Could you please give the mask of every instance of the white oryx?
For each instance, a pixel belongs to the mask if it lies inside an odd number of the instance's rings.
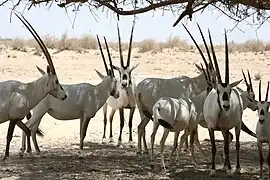
[[[129,142],[131,146],[133,140],[132,135],[132,122],[134,113],[136,106],[134,95],[134,89],[136,88],[136,84],[134,76],[132,76],[132,72],[139,64],[139,63],[131,67],[130,68],[130,63],[132,46],[133,32],[135,24],[135,21],[133,21],[133,24],[130,37],[127,60],[127,64],[125,66],[124,63],[122,49],[120,31],[117,23],[118,37],[119,49],[120,57],[120,61],[121,67],[114,66],[114,69],[118,70],[119,74],[119,78],[117,78],[117,89],[119,92],[119,98],[115,99],[113,96],[109,96],[109,97],[103,107],[104,121],[104,130],[102,142],[104,143],[106,139],[107,112],[107,107],[108,105],[112,108],[110,114],[109,118],[110,124],[110,129],[109,142],[113,142],[112,127],[112,123],[115,112],[119,109],[120,119],[120,132],[117,146],[121,146],[122,144],[122,130],[124,126],[124,110],[125,108],[130,109],[129,118]],[[99,75],[102,79],[103,76],[100,72]]]
[[[181,98],[190,98],[198,95],[207,88],[207,84],[204,78],[203,72],[200,66],[195,64],[197,68],[200,72],[200,75],[192,78],[187,76],[182,76],[174,78],[169,79],[155,78],[147,78],[141,81],[137,86],[135,92],[135,97],[137,105],[141,118],[141,122],[138,127],[138,147],[137,154],[141,154],[141,138],[143,138],[144,148],[144,152],[148,154],[148,150],[145,137],[145,127],[153,116],[152,108],[154,104],[158,99],[162,97]],[[215,81],[215,73],[213,69],[213,65],[211,60],[211,56],[208,48],[199,26],[198,27],[201,33],[202,38],[204,42],[210,63],[210,65],[208,65],[202,51],[199,50],[200,54],[203,58],[204,62],[209,69],[212,83]],[[254,133],[247,128],[241,129],[249,134],[254,136]],[[192,39],[196,46],[199,47],[195,40]]]
[[[97,85],[93,85],[88,83],[84,83],[68,85],[63,85],[63,87],[67,93],[68,97],[65,101],[61,101],[49,95],[44,98],[37,106],[33,108],[33,115],[26,124],[30,127],[32,137],[36,152],[40,155],[40,151],[37,143],[35,134],[43,116],[47,113],[56,119],[61,120],[72,120],[80,118],[80,134],[79,155],[81,158],[84,154],[83,149],[83,142],[86,135],[87,128],[89,123],[90,119],[94,117],[96,113],[104,104],[109,96],[114,96],[114,98],[119,98],[119,93],[116,89],[116,79],[113,72],[113,67],[111,58],[109,50],[106,40],[104,36],[105,43],[109,58],[110,65],[110,69],[108,69],[104,55],[102,49],[98,36],[97,38],[103,61],[107,75],[103,79],[101,83]],[[23,132],[22,148],[20,154],[22,157],[25,150],[25,136]]]
[[[237,157],[236,172],[240,174],[240,165],[239,156],[240,144],[239,140],[241,128],[243,111],[243,102],[241,96],[239,92],[232,88],[236,86],[242,81],[242,79],[232,83],[229,83],[229,56],[227,39],[226,30],[225,33],[225,82],[222,81],[214,49],[210,33],[210,31],[208,30],[211,47],[214,61],[217,78],[217,82],[216,86],[208,95],[206,99],[204,104],[203,109],[204,118],[208,128],[211,142],[212,150],[212,166],[210,176],[214,176],[216,171],[215,165],[215,161],[216,149],[214,131],[219,129],[222,133],[224,138],[224,150],[225,154],[224,169],[228,169],[228,175],[232,176],[230,160],[229,159],[229,130],[235,127],[236,141],[236,149]]]
[[[185,130],[185,133],[181,137],[177,159],[179,163],[179,152],[184,142],[190,133],[191,137],[190,138],[191,145],[190,143],[191,148],[192,160],[195,166],[194,146],[193,145],[194,140],[201,153],[206,157],[200,145],[197,132],[198,124],[201,118],[203,109],[203,104],[205,99],[212,88],[211,81],[209,77],[210,73],[204,73],[205,79],[208,84],[207,88],[203,91],[197,96],[190,98],[181,98],[177,99],[168,97],[162,97],[154,104],[153,109],[153,131],[151,135],[151,144],[152,160],[154,160],[154,153],[153,149],[155,138],[156,132],[160,123],[164,128],[163,136],[160,141],[161,164],[166,171],[164,159],[164,153],[163,155],[164,146],[166,139],[170,131],[175,133],[175,144],[177,141],[180,131]],[[201,64],[202,68],[203,70],[203,66]]]
[[[268,163],[268,179],[270,179],[270,147],[269,143],[270,137],[270,130],[269,132],[270,124],[270,119],[269,108],[270,102],[268,101],[269,85],[269,80],[268,83],[266,92],[266,96],[264,101],[261,100],[261,81],[260,79],[259,86],[259,92],[258,111],[259,120],[257,123],[256,130],[257,140],[257,144],[259,152],[260,162],[260,179],[263,179],[262,170],[263,172],[263,163],[264,161],[262,149],[263,143],[268,143],[268,155],[267,159]]]
[[[30,140],[30,132],[26,125],[21,121],[33,107],[35,107],[48,93],[61,101],[65,100],[67,97],[66,93],[62,87],[59,83],[53,63],[49,53],[46,47],[39,36],[28,21],[22,16],[21,17],[15,13],[14,13],[27,28],[33,36],[38,43],[44,54],[48,62],[47,71],[43,76],[32,82],[26,83],[14,80],[5,81],[0,83],[0,100],[1,104],[0,109],[0,124],[10,120],[7,136],[7,141],[5,154],[3,159],[9,158],[9,149],[10,143],[12,139],[14,130],[16,124],[28,134]],[[39,71],[42,69],[37,67]]]

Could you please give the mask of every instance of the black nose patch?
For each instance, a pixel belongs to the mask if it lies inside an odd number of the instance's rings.
[[[125,73],[122,78],[123,80],[127,80],[127,75]]]
[[[260,110],[260,115],[264,116],[265,114],[263,110]]]
[[[222,98],[223,101],[229,101],[229,97],[227,92],[224,92]]]

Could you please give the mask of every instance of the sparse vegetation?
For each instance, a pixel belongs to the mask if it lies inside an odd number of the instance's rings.
[[[258,81],[261,80],[262,77],[261,76],[260,72],[256,73],[254,76],[254,80]]]
[[[42,38],[45,44],[49,49],[53,49],[59,52],[66,50],[75,51],[78,53],[83,53],[88,51],[86,50],[94,49],[94,50],[98,49],[97,42],[95,36],[89,34],[85,34],[78,38],[69,38],[67,33],[63,33],[60,38],[54,37],[56,36],[47,35]],[[153,52],[157,53],[162,51],[165,49],[169,50],[172,49],[175,51],[190,52],[197,52],[197,50],[193,44],[189,44],[178,36],[169,36],[166,41],[162,42],[151,39],[146,39],[139,42],[134,42],[133,47],[138,49],[139,53]],[[1,49],[9,47],[13,50],[18,51],[27,52],[27,48],[33,48],[34,54],[40,56],[42,53],[38,45],[34,39],[28,39],[16,38],[14,39],[0,39]],[[264,42],[257,40],[248,40],[242,43],[237,43],[233,41],[229,42],[229,52],[252,52],[257,53],[259,52],[270,51],[270,42]],[[118,42],[109,42],[109,47],[115,51],[118,51]],[[224,45],[219,44],[214,48],[218,51],[224,51]],[[128,48],[128,42],[122,42],[122,48],[125,52]],[[200,43],[201,50],[205,51],[204,45]],[[104,49],[105,47],[104,43],[103,45]]]

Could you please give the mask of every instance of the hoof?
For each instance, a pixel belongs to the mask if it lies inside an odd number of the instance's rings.
[[[113,137],[109,137],[109,143],[114,143]]]
[[[148,151],[143,151],[144,156],[145,155],[149,155]]]
[[[223,172],[227,172],[228,168],[227,170],[227,166],[223,166],[222,170]]]
[[[241,174],[241,168],[236,168],[235,173],[237,174]]]
[[[103,138],[102,140],[102,144],[106,144],[106,138]]]
[[[122,142],[123,141],[118,140],[117,147],[123,147]]]
[[[133,141],[129,141],[128,144],[130,148],[134,148],[135,146]]]
[[[79,159],[83,159],[84,158],[84,154],[83,150],[79,150],[78,154],[79,158]]]
[[[228,177],[233,177],[234,176],[231,170],[231,169],[227,171],[228,175]]]
[[[211,169],[209,176],[212,177],[214,177],[216,173],[216,170],[215,169]]]
[[[24,154],[25,153],[21,151],[19,154],[20,158],[23,158]]]

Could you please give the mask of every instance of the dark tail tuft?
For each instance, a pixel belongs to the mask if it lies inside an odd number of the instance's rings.
[[[29,120],[32,116],[31,112],[29,111],[26,116],[27,120]]]
[[[38,136],[43,137],[44,137],[44,132],[40,129],[38,128],[37,132],[36,132]]]
[[[242,120],[242,124],[241,129],[248,134],[256,138],[256,134],[249,129],[244,123]]]

